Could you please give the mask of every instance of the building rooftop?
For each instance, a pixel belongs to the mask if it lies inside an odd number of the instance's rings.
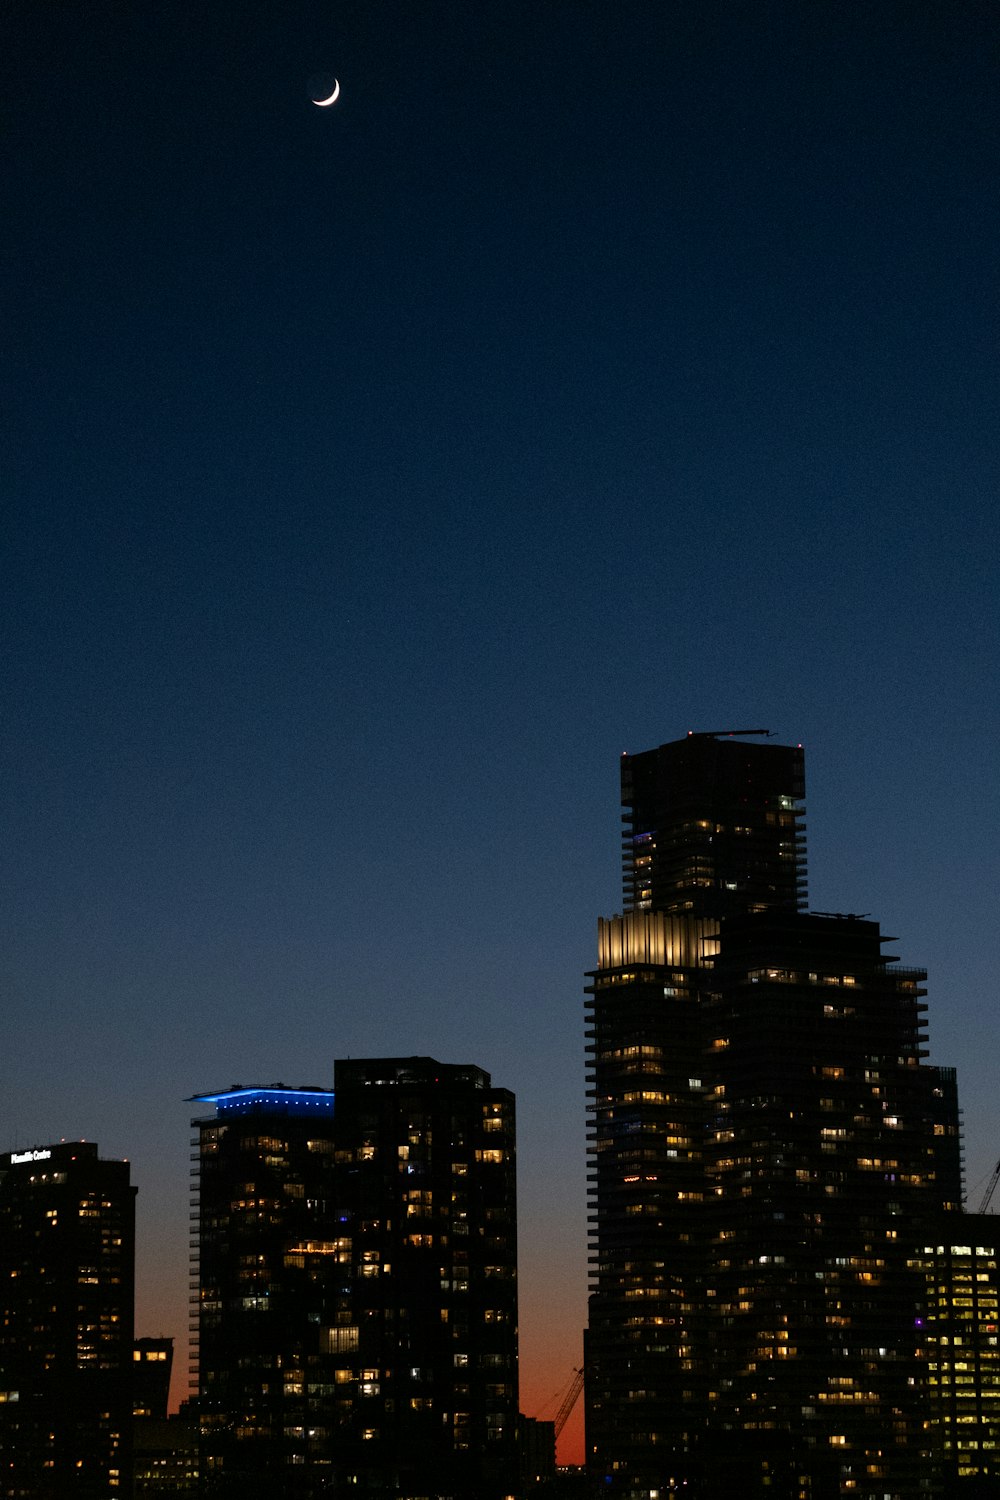
[[[228,1090],[202,1093],[190,1097],[186,1102],[213,1104],[219,1113],[244,1113],[263,1112],[299,1115],[332,1113],[334,1106],[334,1091],[314,1086],[286,1087],[281,1084],[251,1086],[233,1085]]]

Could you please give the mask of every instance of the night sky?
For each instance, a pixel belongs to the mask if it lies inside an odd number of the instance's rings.
[[[421,1053],[482,1066],[519,1097],[522,1409],[536,1415],[580,1362],[586,1266],[582,974],[595,963],[595,919],[620,907],[618,757],[698,729],[763,726],[806,748],[812,905],[879,917],[905,962],[930,966],[931,1059],[958,1066],[971,1201],[1000,1153],[997,1074],[997,457],[998,31],[987,0],[642,0],[279,0],[234,4],[11,2],[4,8],[2,136],[5,805],[0,1150],[82,1135],[132,1162],[139,1189],[139,1333],[186,1334],[189,1094],[239,1082],[331,1083],[333,1057]],[[340,78],[341,99],[318,110],[307,92],[316,73]]]

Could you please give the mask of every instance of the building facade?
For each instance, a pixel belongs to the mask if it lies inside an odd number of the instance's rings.
[[[128,1162],[101,1160],[95,1143],[76,1141],[0,1155],[0,1455],[0,1495],[11,1500],[97,1500],[132,1495],[132,1399],[135,1193]]]
[[[643,910],[599,923],[599,969],[590,976],[587,1004],[590,1097],[589,1184],[591,1288],[585,1346],[586,1437],[590,1472],[613,1494],[630,1495],[641,1484],[657,1489],[686,1479],[704,1424],[707,1372],[703,1355],[704,1299],[702,1289],[707,1241],[704,1219],[705,1081],[700,1009],[702,968],[719,943],[717,921]]]
[[[333,1089],[237,1089],[195,1097],[215,1108],[214,1116],[196,1121],[199,1160],[197,1288],[202,1467],[206,1495],[310,1496],[337,1493],[498,1500],[517,1494],[517,1319],[514,1100],[481,1070],[413,1058],[337,1062]]]
[[[690,1496],[766,1495],[794,1500],[896,1500],[933,1492],[940,1469],[915,1316],[921,1288],[910,1257],[911,1228],[961,1203],[961,1158],[954,1074],[926,1064],[924,974],[884,954],[878,924],[854,916],[806,914],[802,748],[693,734],[622,762],[625,913],[599,922],[599,966],[590,976],[587,1005],[591,1095],[591,1298],[586,1344],[588,1466],[602,1494],[649,1500],[682,1490]]]
[[[492,1086],[484,1070],[417,1058],[335,1063],[339,1151],[343,1153],[341,1202],[353,1229],[353,1279],[339,1311],[358,1339],[340,1366],[350,1372],[348,1480],[363,1493],[496,1500],[518,1493],[517,1411],[518,1401],[514,1095]]]
[[[198,1102],[216,1106],[214,1115],[196,1120],[197,1277],[193,1289],[198,1354],[201,1472],[206,1495],[290,1495],[322,1494],[320,1478],[329,1475],[333,1449],[330,1408],[335,1366],[329,1331],[335,1322],[336,1271],[350,1252],[335,1209],[333,1095],[328,1090],[247,1087],[197,1097]]]
[[[969,1213],[944,1215],[911,1249],[911,1267],[920,1279],[921,1293],[917,1334],[925,1362],[932,1425],[937,1447],[942,1454],[946,1494],[961,1494],[963,1485],[980,1494],[1000,1494],[1000,1238],[996,1216]]]
[[[961,1165],[953,1076],[926,1064],[923,974],[883,955],[878,924],[854,917],[771,913],[725,921],[704,1004],[707,1104],[705,1163],[711,1430],[740,1435],[744,1452],[759,1453],[785,1465],[789,1491],[816,1495],[911,1496],[930,1492],[939,1460],[927,1416],[926,1371],[920,1357],[916,1322],[920,1288],[907,1261],[912,1227],[961,1204]],[[750,1464],[746,1483],[757,1482],[757,1469]]]
[[[134,1492],[136,1497],[159,1496],[163,1500],[176,1500],[180,1497],[193,1497],[199,1494],[199,1429],[197,1421],[186,1413],[181,1412],[169,1417],[137,1417],[134,1426]]]

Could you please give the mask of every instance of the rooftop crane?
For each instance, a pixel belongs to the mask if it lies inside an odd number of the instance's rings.
[[[995,1191],[1000,1180],[1000,1160],[998,1160],[978,1208],[978,1213],[982,1214],[986,1213]]]

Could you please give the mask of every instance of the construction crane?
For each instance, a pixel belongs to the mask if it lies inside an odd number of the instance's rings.
[[[574,1371],[573,1378],[554,1418],[554,1437],[558,1439],[584,1387],[584,1370],[581,1368]]]
[[[1000,1160],[998,1160],[978,1208],[978,1213],[982,1214],[986,1213],[995,1191],[1000,1180]]]

